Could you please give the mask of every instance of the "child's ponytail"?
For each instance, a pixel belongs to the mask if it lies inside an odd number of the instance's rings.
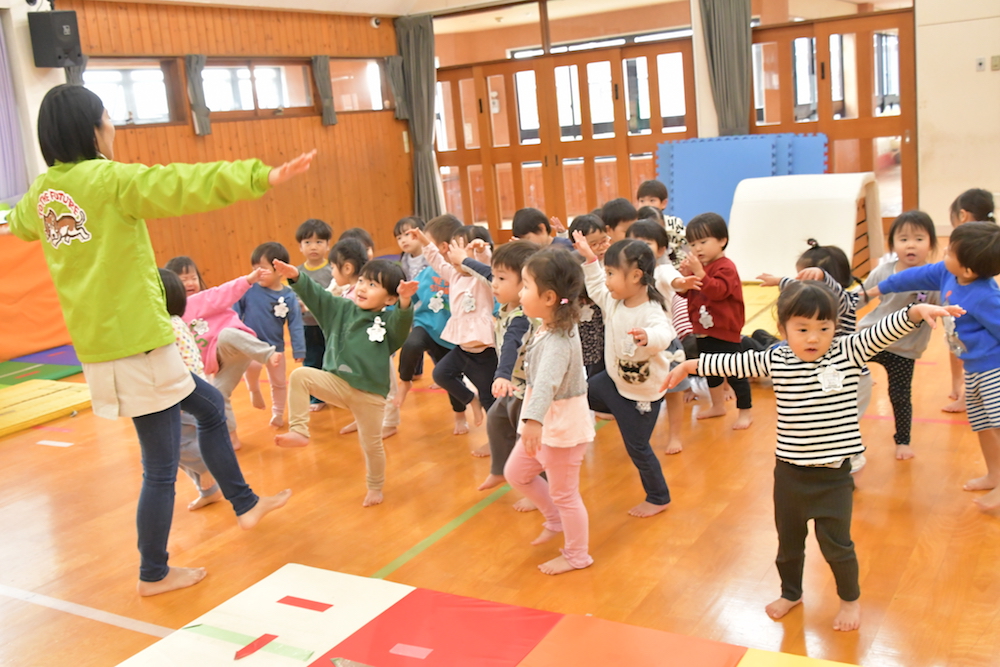
[[[863,284],[861,280],[852,274],[850,262],[845,252],[837,246],[822,246],[816,239],[810,238],[806,243],[811,247],[800,256],[796,266],[800,269],[811,268],[820,268],[834,278],[843,288],[848,289],[856,283]]]

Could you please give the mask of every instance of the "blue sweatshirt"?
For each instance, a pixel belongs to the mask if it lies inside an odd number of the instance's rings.
[[[428,265],[418,273],[414,279],[418,284],[418,289],[412,300],[413,314],[413,327],[422,327],[432,338],[438,344],[448,349],[452,349],[454,345],[442,339],[441,335],[451,315],[449,300],[449,284]]]
[[[962,285],[945,267],[943,261],[935,264],[911,268],[893,275],[879,283],[878,288],[883,293],[914,291],[939,291],[942,304],[962,306],[968,313],[955,319],[956,342],[966,349],[958,355],[962,359],[966,371],[978,373],[1000,368],[1000,290],[992,277],[981,277],[967,285]]]
[[[254,284],[234,306],[242,321],[254,331],[259,339],[273,345],[278,352],[284,352],[284,327],[287,322],[292,344],[293,358],[302,359],[305,355],[305,343],[301,309],[295,293],[289,288],[284,286],[279,290],[273,290]]]

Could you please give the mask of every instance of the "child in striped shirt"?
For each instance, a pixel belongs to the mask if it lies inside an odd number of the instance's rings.
[[[850,533],[854,485],[849,458],[864,451],[858,424],[857,390],[864,363],[894,342],[913,331],[925,320],[932,326],[934,318],[965,313],[959,306],[913,305],[892,314],[859,333],[835,337],[838,309],[837,298],[827,286],[816,281],[801,281],[789,285],[778,298],[778,328],[789,345],[735,354],[708,354],[681,364],[670,373],[663,389],[674,386],[694,372],[707,376],[772,377],[776,397],[777,415],[777,442],[774,495],[775,520],[779,541],[776,563],[782,585],[781,597],[765,607],[770,618],[780,619],[801,602],[807,520],[814,519],[817,541],[834,574],[841,603],[833,628],[842,631],[856,630],[860,624],[858,563]]]

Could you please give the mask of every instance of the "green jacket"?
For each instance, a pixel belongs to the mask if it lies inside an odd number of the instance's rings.
[[[26,241],[40,240],[76,352],[81,362],[94,363],[127,357],[172,343],[174,338],[145,218],[160,218],[214,210],[241,200],[258,198],[267,191],[270,168],[258,160],[158,166],[119,163],[101,158],[73,163],[57,163],[37,178],[10,216],[11,233]]]
[[[357,390],[387,396],[391,369],[390,356],[403,345],[410,331],[413,319],[413,308],[378,311],[364,310],[348,299],[334,296],[301,272],[298,278],[291,286],[315,317],[326,338],[326,348],[323,361],[323,370],[337,375]]]

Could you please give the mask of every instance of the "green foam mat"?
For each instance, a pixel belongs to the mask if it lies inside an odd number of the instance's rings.
[[[15,385],[30,380],[59,380],[82,372],[82,368],[78,366],[71,366],[5,361],[0,363],[0,385]]]

